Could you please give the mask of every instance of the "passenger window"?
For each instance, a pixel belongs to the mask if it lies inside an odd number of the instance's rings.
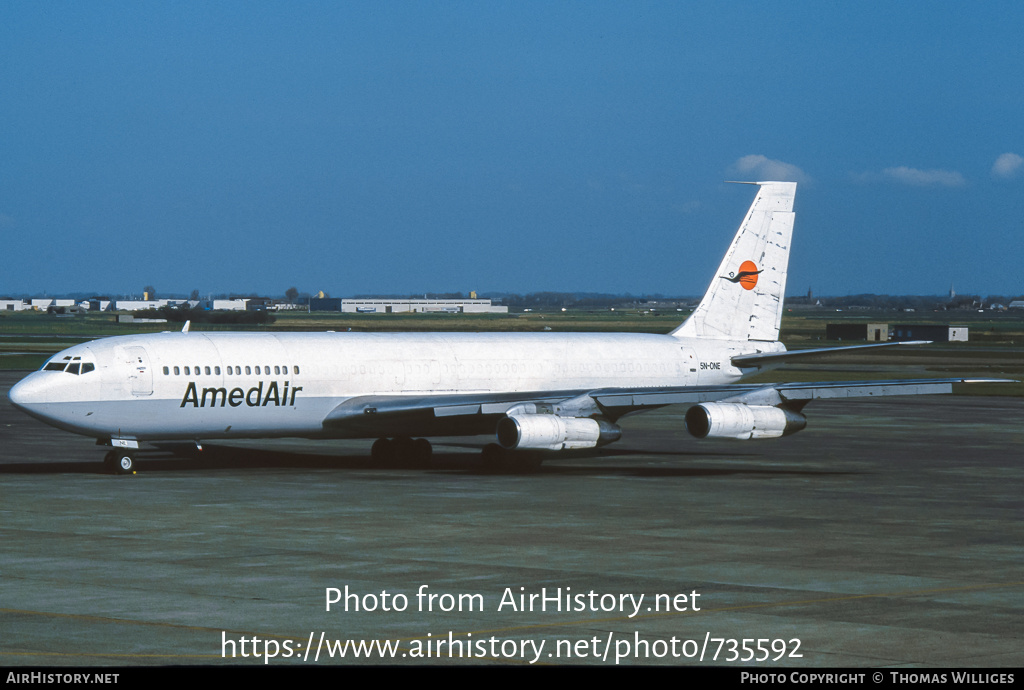
[[[163,369],[163,374],[165,375],[169,375],[169,368],[168,366],[164,366]]]
[[[293,373],[296,375],[300,374],[299,373],[299,368],[296,364],[294,367],[293,365]]]
[[[245,371],[246,375],[250,375],[251,373],[250,365],[249,367],[248,364],[245,368]]]
[[[221,373],[221,369],[219,366],[215,366],[214,369],[214,373],[219,376]]]
[[[189,366],[185,366],[184,368],[184,372],[186,376],[191,375],[190,368]]]
[[[204,369],[206,375],[210,375],[211,374],[211,370],[209,366],[206,366]]]
[[[173,367],[174,375],[180,375],[180,370],[178,366],[175,366]]]
[[[281,374],[280,373],[280,367],[277,365],[275,365],[274,370],[275,375]]]

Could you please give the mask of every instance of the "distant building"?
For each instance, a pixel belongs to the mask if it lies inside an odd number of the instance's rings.
[[[245,299],[215,299],[206,301],[209,306],[203,307],[212,310],[237,311],[243,311],[247,310],[249,300]]]
[[[116,323],[167,323],[168,320],[163,318],[138,318],[131,314],[118,314],[116,317]]]
[[[347,313],[450,313],[483,314],[508,313],[508,306],[493,306],[490,299],[422,299],[400,300],[376,299],[342,299],[340,307],[341,311]]]
[[[117,311],[135,311],[153,309],[158,309],[165,306],[177,306],[187,301],[180,299],[156,299],[154,300],[116,300],[114,308]]]
[[[243,300],[245,303],[244,309],[248,311],[264,311],[272,308],[273,302],[272,298],[250,298]]]
[[[826,340],[839,340],[884,342],[889,340],[889,331],[888,324],[882,323],[834,323],[826,325]]]
[[[84,304],[88,304],[87,309],[91,312],[109,311],[112,308],[113,304],[110,300],[90,299]]]
[[[76,304],[74,299],[33,298],[30,302],[30,308],[41,311],[45,311],[52,307],[70,307]]]
[[[342,311],[342,302],[341,298],[313,297],[309,301],[309,311],[325,311],[338,312]]]
[[[30,305],[23,300],[0,300],[0,311],[21,311],[31,309]]]
[[[964,326],[942,325],[922,325],[897,325],[893,327],[893,340],[897,341],[920,340],[926,340],[938,342],[953,342],[957,341],[964,342],[968,341],[968,328]]]

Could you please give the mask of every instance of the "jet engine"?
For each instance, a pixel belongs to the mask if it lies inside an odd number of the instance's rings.
[[[698,438],[732,438],[741,439],[764,438],[775,438],[797,432],[806,427],[806,418],[802,414],[778,407],[737,403],[703,403],[689,408],[685,416],[685,425],[689,433]]]
[[[512,415],[502,418],[497,424],[497,441],[506,450],[519,449],[533,449],[556,450],[579,448],[591,448],[617,441],[621,436],[621,428],[607,421],[590,418],[568,417],[546,414],[529,414],[525,415]]]

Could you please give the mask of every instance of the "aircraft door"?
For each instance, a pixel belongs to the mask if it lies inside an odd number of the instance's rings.
[[[152,370],[146,350],[140,346],[132,346],[124,348],[126,363],[129,369],[128,376],[133,396],[142,396],[153,395],[153,379]]]
[[[681,368],[683,377],[686,382],[691,385],[696,384],[699,376],[699,361],[694,349],[687,347],[681,347]]]

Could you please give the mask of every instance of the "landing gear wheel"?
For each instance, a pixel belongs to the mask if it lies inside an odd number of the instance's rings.
[[[114,471],[119,474],[132,474],[134,470],[134,459],[132,455],[128,453],[123,452],[119,453],[115,453],[115,458]]]
[[[428,440],[423,438],[413,440],[412,452],[412,459],[416,464],[425,466],[430,463],[432,456],[432,446]]]
[[[396,457],[396,449],[395,444],[392,440],[385,438],[380,438],[374,442],[371,448],[371,457],[375,463],[382,465],[388,465],[393,463]]]

